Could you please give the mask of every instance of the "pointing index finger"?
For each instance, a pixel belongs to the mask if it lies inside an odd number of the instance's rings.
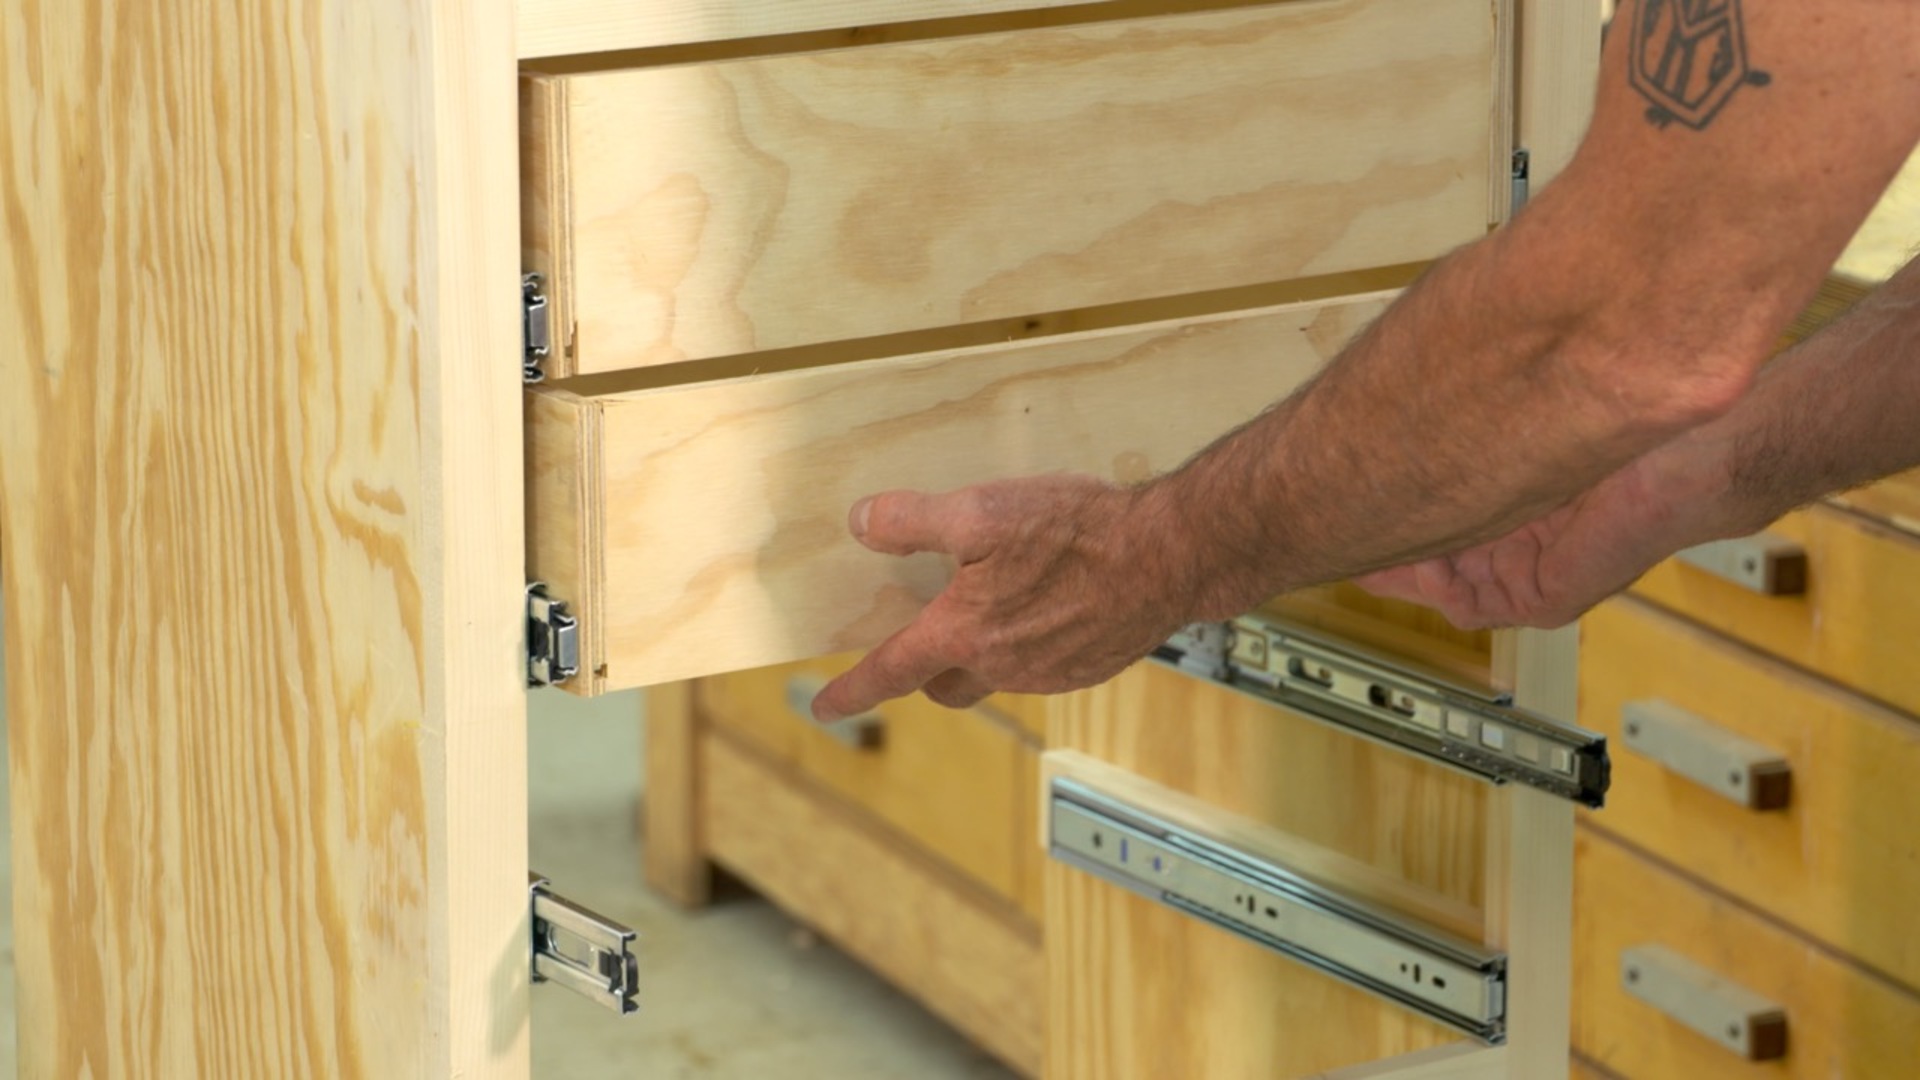
[[[816,722],[827,723],[870,710],[883,702],[911,694],[931,680],[955,665],[932,640],[923,615],[873,650],[852,669],[832,681],[817,694],[811,706]]]

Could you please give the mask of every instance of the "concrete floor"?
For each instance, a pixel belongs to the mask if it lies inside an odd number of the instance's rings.
[[[572,897],[639,931],[644,1011],[624,1021],[557,987],[537,987],[534,996],[534,1077],[571,1080],[715,1078],[874,1080],[995,1080],[1012,1077],[943,1024],[761,900],[734,886],[705,911],[689,916],[653,898],[641,884],[635,823],[640,784],[640,704],[632,693],[586,703],[551,690],[530,697],[529,738],[531,863]],[[0,741],[0,1078],[16,1076],[10,858],[4,741]],[[4,664],[0,664],[0,721],[5,719]]]

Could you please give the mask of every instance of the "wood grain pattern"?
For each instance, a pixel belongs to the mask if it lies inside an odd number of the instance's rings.
[[[773,761],[868,813],[925,851],[1012,903],[1019,901],[1022,878],[1038,875],[1031,865],[1038,861],[1028,820],[1020,811],[1032,789],[1032,760],[1038,753],[1013,726],[983,711],[947,709],[918,694],[886,703],[873,711],[884,726],[877,746],[848,747],[790,706],[790,684],[798,681],[804,703],[819,685],[852,667],[857,656],[840,656],[738,673],[698,681],[698,707],[705,724],[734,734]]]
[[[8,236],[0,264],[0,540],[4,569],[21,1075],[26,1077],[527,1076],[524,701],[518,670],[521,553],[512,167],[497,152],[514,137],[510,9],[434,0],[379,9],[312,0],[236,5],[123,5],[90,0],[14,0],[0,20],[0,209]]]
[[[1048,1077],[1061,1080],[1202,1076],[1216,1078],[1304,1076],[1457,1041],[1454,1035],[1307,969],[1061,864],[1047,866]],[[1076,749],[1217,807],[1338,853],[1474,910],[1483,903],[1487,787],[1292,714],[1151,665],[1141,665],[1102,687],[1054,699],[1048,747]]]
[[[1043,952],[1035,935],[999,900],[838,807],[832,796],[805,786],[724,736],[706,740],[702,815],[715,859],[910,994],[1027,1077],[1040,1075],[1042,1036]]]
[[[568,208],[572,264],[555,266],[555,287],[571,295],[570,352],[556,372],[602,372],[1232,287],[1429,259],[1486,231],[1493,29],[1484,0],[1328,0],[707,63],[546,77],[569,145],[538,151],[553,167],[528,183],[566,196],[528,196]]]
[[[1639,1079],[1792,1077],[1801,1080],[1835,1077],[1879,1078],[1908,1075],[1920,1055],[1920,999],[1904,992],[1740,906],[1683,879],[1584,827],[1577,836],[1577,874],[1574,1039],[1578,1052],[1619,1075]],[[1749,1063],[1630,995],[1622,987],[1618,960],[1624,947],[1663,944],[1726,978],[1784,1006],[1788,1014],[1788,1056],[1777,1062]]]
[[[1302,382],[1383,306],[1380,298],[1291,306],[1199,320],[586,399],[554,398],[529,412],[536,426],[554,409],[575,408],[582,416],[562,428],[600,431],[598,460],[571,435],[532,430],[530,573],[542,580],[579,582],[585,671],[567,687],[585,693],[687,678],[871,646],[905,623],[945,582],[950,571],[939,557],[892,558],[865,551],[846,533],[845,514],[859,497],[896,487],[945,490],[982,480],[1054,470],[1078,470],[1120,480],[1138,480],[1171,467]],[[541,534],[570,495],[547,490],[549,468],[565,454],[585,454],[599,481],[585,498],[584,542],[549,543]]]
[[[1913,642],[1920,641],[1920,539],[1837,509],[1820,505],[1782,518],[1766,531],[1802,543],[1808,554],[1808,585],[1804,597],[1765,597],[1670,559],[1649,572],[1631,592],[1753,646],[1911,713],[1920,713],[1920,668],[1914,664]]]
[[[1638,602],[1618,599],[1586,617],[1582,680],[1583,724],[1618,740],[1623,705],[1637,699],[1660,699],[1782,753],[1793,769],[1791,801],[1782,812],[1759,812],[1740,807],[1614,742],[1615,799],[1593,822],[1863,962],[1920,989],[1920,942],[1912,932],[1912,897],[1920,894],[1920,841],[1911,824],[1920,817],[1920,723],[1869,703]]]
[[[519,56],[523,59],[770,36],[867,25],[1093,3],[1099,0],[517,0]]]
[[[711,897],[712,875],[702,836],[699,794],[703,769],[700,754],[702,720],[695,703],[696,689],[692,683],[681,682],[649,687],[644,693],[644,779],[640,821],[644,873],[648,887],[686,910],[705,906]]]

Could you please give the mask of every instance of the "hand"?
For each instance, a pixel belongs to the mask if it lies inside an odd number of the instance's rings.
[[[861,501],[850,514],[850,530],[867,548],[897,556],[931,551],[952,555],[960,565],[953,579],[916,619],[823,689],[812,704],[815,717],[825,723],[920,689],[941,705],[967,708],[995,690],[1054,694],[1103,682],[1166,640],[1184,622],[1193,558],[1180,550],[1179,532],[1145,489],[1120,488],[1089,477],[1060,475],[985,484],[941,495],[894,491]]]
[[[1711,538],[1708,519],[1714,510],[1716,490],[1706,480],[1697,441],[1683,440],[1642,457],[1558,509],[1492,541],[1454,553],[1400,566],[1355,579],[1357,584],[1376,595],[1419,603],[1438,610],[1463,630],[1523,626],[1554,628],[1571,623],[1599,602],[1630,585],[1655,564],[1682,547]]]

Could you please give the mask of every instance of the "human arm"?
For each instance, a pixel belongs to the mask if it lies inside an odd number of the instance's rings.
[[[1911,264],[1851,312],[1768,367],[1736,410],[1643,456],[1567,504],[1495,541],[1364,577],[1359,583],[1377,594],[1431,605],[1462,627],[1564,625],[1682,547],[1756,532],[1786,511],[1826,495],[1920,464],[1920,265]]]
[[[951,705],[999,688],[1050,692],[1105,679],[1183,620],[1236,614],[1278,593],[1481,543],[1553,509],[1654,447],[1729,411],[1747,390],[1773,338],[1807,296],[1920,134],[1920,8],[1894,0],[1831,0],[1823,4],[1747,3],[1746,46],[1770,83],[1738,86],[1700,126],[1649,123],[1650,102],[1628,76],[1635,33],[1612,34],[1593,128],[1568,171],[1506,229],[1444,260],[1310,385],[1169,476],[1128,491],[1088,481],[996,484],[939,497],[892,492],[856,510],[856,533],[879,551],[945,550],[962,562],[953,583],[917,620],[822,694],[816,712],[838,716],[921,686]],[[1624,5],[1629,21],[1655,6]]]

